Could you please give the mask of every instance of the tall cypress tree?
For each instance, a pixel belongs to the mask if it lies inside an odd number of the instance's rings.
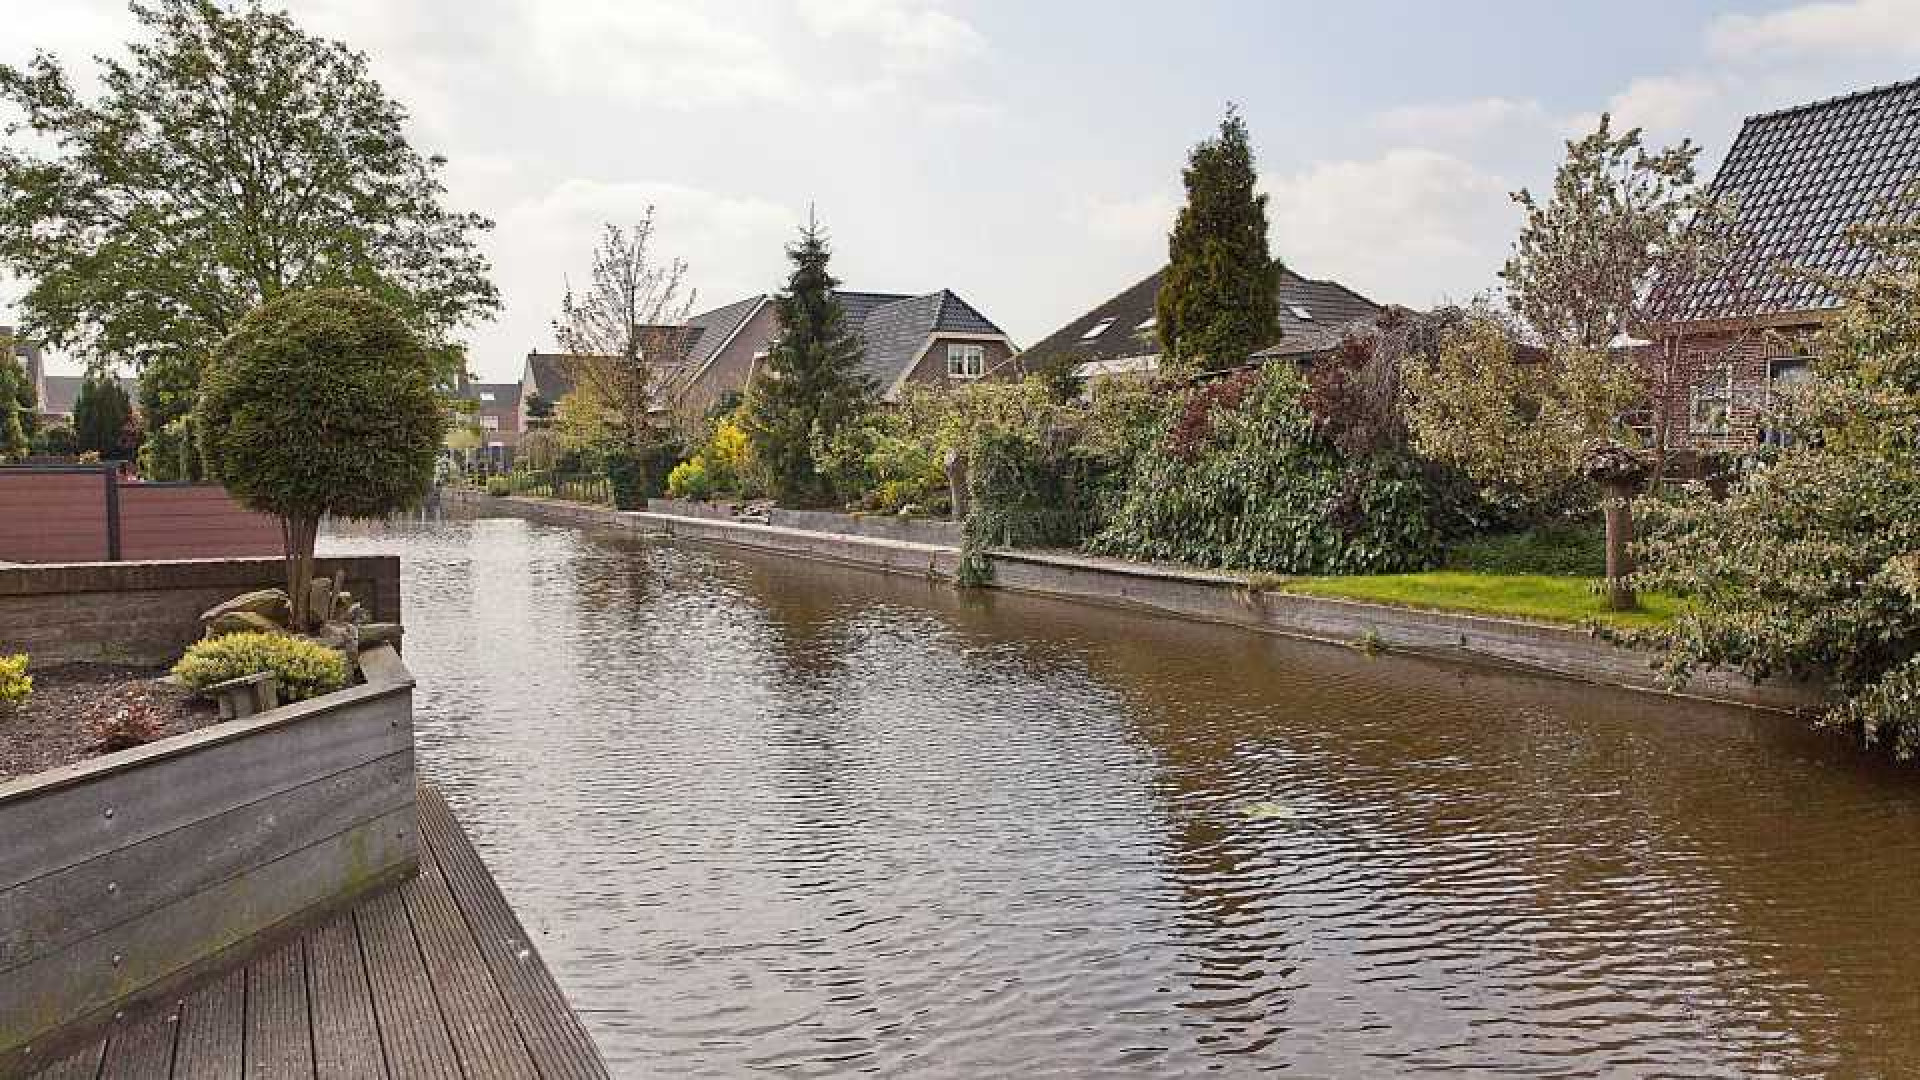
[[[1195,146],[1183,175],[1187,195],[1169,239],[1169,263],[1157,300],[1157,327],[1164,354],[1171,358],[1218,370],[1244,363],[1251,353],[1274,343],[1279,337],[1277,289],[1279,266],[1269,254],[1266,196],[1255,194],[1256,173],[1246,127],[1235,105],[1229,104],[1217,136]]]
[[[131,400],[116,378],[90,375],[82,381],[74,406],[74,425],[82,452],[96,452],[104,459],[114,460],[126,457],[131,449],[127,444],[127,427],[132,414]]]
[[[830,251],[824,234],[811,215],[797,243],[786,250],[794,266],[785,290],[774,301],[781,332],[749,391],[746,427],[758,458],[768,468],[774,496],[790,506],[823,503],[832,494],[813,462],[812,447],[816,438],[829,440],[840,427],[859,416],[869,405],[877,387],[862,370],[863,345],[848,323],[845,312],[833,289],[840,283],[829,272]]]

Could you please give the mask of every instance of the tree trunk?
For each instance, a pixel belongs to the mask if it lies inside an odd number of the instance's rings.
[[[1631,504],[1635,486],[1624,481],[1605,482],[1602,490],[1605,525],[1605,606],[1612,611],[1634,610],[1637,606],[1637,599],[1627,579],[1633,572],[1632,556],[1629,547],[1633,540],[1633,527]]]
[[[282,519],[282,526],[291,617],[290,628],[296,633],[306,633],[312,629],[311,586],[314,570],[314,556],[319,518],[311,516],[289,516]]]

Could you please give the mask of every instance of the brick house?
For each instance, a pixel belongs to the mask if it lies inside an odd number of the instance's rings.
[[[1867,254],[1845,234],[1852,225],[1886,220],[1893,200],[1920,181],[1920,78],[1747,118],[1710,188],[1732,204],[1730,254],[1716,273],[1659,284],[1652,301],[1659,318],[1653,363],[1662,371],[1657,397],[1671,451],[1741,452],[1770,437],[1763,422],[1770,405],[1790,386],[1811,377],[1811,339],[1838,309],[1839,299],[1805,272],[1853,278],[1871,270]]]
[[[894,401],[908,384],[947,385],[1005,376],[1016,350],[1008,336],[994,323],[950,290],[918,295],[837,290],[847,321],[864,344],[863,368],[880,389],[883,400]],[[751,297],[690,317],[687,357],[676,383],[676,395],[683,408],[702,413],[730,393],[743,391],[768,354],[780,331],[772,296]]]
[[[459,391],[460,398],[474,403],[476,420],[480,429],[480,445],[476,453],[486,458],[495,468],[504,469],[512,466],[525,426],[521,404],[522,383],[480,383],[463,379]]]
[[[1164,268],[1074,319],[1018,356],[1016,363],[1025,374],[1070,366],[1080,378],[1147,373],[1158,370],[1160,357],[1155,306],[1164,274]],[[1337,282],[1305,278],[1282,266],[1277,287],[1281,338],[1248,358],[1258,363],[1280,358],[1298,362],[1332,351],[1339,344],[1345,326],[1380,314],[1383,307]]]

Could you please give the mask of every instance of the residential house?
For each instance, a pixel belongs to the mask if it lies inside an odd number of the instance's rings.
[[[1020,355],[1017,363],[1025,373],[1069,367],[1082,379],[1106,375],[1143,375],[1159,369],[1156,303],[1165,272],[1164,268],[1074,319]],[[1281,358],[1299,362],[1333,351],[1348,324],[1380,314],[1382,307],[1347,287],[1331,281],[1308,279],[1282,266],[1277,289],[1281,330],[1280,338],[1247,359],[1259,362]]]
[[[1710,188],[1732,204],[1730,255],[1712,273],[1659,283],[1652,299],[1661,321],[1656,361],[1664,370],[1662,393],[1669,449],[1739,452],[1770,436],[1763,428],[1765,412],[1784,389],[1809,377],[1812,336],[1835,314],[1840,302],[1830,290],[1805,272],[1850,278],[1871,270],[1870,254],[1846,234],[1853,225],[1886,220],[1897,198],[1920,182],[1920,78],[1747,118]]]
[[[1006,375],[1017,348],[998,326],[950,290],[918,295],[840,290],[836,293],[850,325],[863,344],[863,369],[879,389],[883,400],[896,400],[908,384],[947,385]],[[687,323],[692,332],[676,394],[685,407],[702,412],[732,393],[742,391],[766,358],[780,331],[773,297],[761,294],[693,316]]]
[[[473,382],[463,379],[459,391],[460,398],[474,403],[474,415],[480,430],[480,444],[476,454],[485,457],[496,470],[512,467],[524,427],[522,412],[522,383],[489,383]]]

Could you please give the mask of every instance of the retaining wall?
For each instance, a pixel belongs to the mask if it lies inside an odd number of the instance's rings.
[[[775,508],[769,513],[769,525],[955,547],[961,546],[963,526],[961,522],[926,518],[903,518],[896,515],[860,515],[821,511],[801,511]]]
[[[1232,575],[1046,552],[996,551],[990,554],[993,587],[1248,627],[1266,632],[1345,645],[1363,644],[1483,666],[1495,666],[1666,694],[1674,693],[1658,675],[1653,655],[1608,644],[1575,627],[1474,615],[1421,610],[1252,589]],[[952,546],[643,512],[621,512],[538,499],[490,499],[494,508],[532,518],[645,532],[950,580],[957,574],[960,553]],[[1684,689],[1683,696],[1776,710],[1796,710],[1820,706],[1826,699],[1821,687],[1805,684],[1755,683],[1736,672],[1710,671],[1697,674]]]
[[[0,653],[27,652],[36,667],[63,662],[97,660],[156,665],[172,662],[201,633],[198,614],[240,593],[266,587],[285,587],[285,564],[278,557],[103,563],[0,565]],[[401,623],[399,561],[397,556],[351,556],[316,560],[317,574],[345,573],[349,590],[366,605],[372,620]]]
[[[62,1031],[88,1027],[133,1002],[153,998],[273,933],[415,872],[418,857],[411,719],[412,679],[391,648],[363,653],[364,685],[0,785],[0,973],[0,1074]]]

